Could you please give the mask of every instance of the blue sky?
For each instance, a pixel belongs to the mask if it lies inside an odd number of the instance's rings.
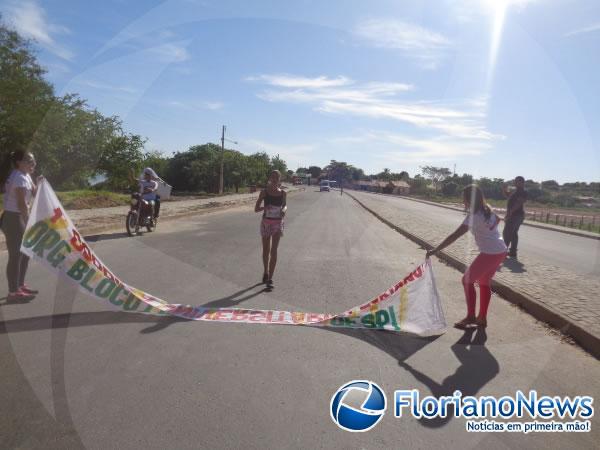
[[[249,154],[260,150],[283,157],[292,169],[310,164],[325,165],[332,159],[345,161],[373,174],[385,168],[417,174],[421,165],[444,166],[474,175],[509,179],[519,174],[537,180],[600,181],[600,85],[598,81],[600,45],[600,3],[595,0],[565,0],[311,1],[243,1],[213,0],[128,1],[0,0],[0,10],[5,20],[26,36],[35,39],[38,55],[58,93],[78,92],[104,114],[121,116],[127,131],[148,137],[147,149],[170,154],[196,144],[219,142],[221,125],[227,125],[227,137],[238,142],[227,146]]]

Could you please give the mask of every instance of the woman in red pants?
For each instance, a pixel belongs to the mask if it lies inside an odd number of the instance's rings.
[[[487,313],[491,295],[491,281],[497,269],[506,257],[507,248],[498,231],[499,217],[494,214],[486,201],[480,188],[474,184],[464,187],[463,194],[463,201],[468,213],[466,218],[459,227],[434,249],[428,251],[426,256],[430,257],[442,249],[450,245],[470,229],[473,234],[480,253],[471,264],[465,273],[462,279],[467,305],[467,317],[454,324],[456,328],[465,329],[471,326],[487,327]],[[478,316],[475,316],[476,302],[475,282],[478,282],[480,290],[480,307]]]

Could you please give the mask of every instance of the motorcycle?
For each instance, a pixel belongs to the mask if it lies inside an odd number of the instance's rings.
[[[133,192],[131,195],[131,205],[126,220],[126,229],[129,236],[140,233],[139,229],[145,226],[148,232],[152,232],[157,227],[157,218],[154,217],[154,202],[150,201],[144,200],[140,192]]]

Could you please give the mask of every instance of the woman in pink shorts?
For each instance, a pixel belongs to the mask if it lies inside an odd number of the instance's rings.
[[[474,184],[464,187],[463,194],[463,202],[468,212],[467,216],[461,225],[441,243],[433,249],[428,251],[425,256],[429,257],[455,241],[470,229],[473,234],[480,253],[466,271],[462,279],[467,305],[467,316],[455,324],[455,328],[464,329],[473,326],[485,328],[487,324],[487,312],[491,296],[491,281],[497,269],[506,257],[507,248],[498,231],[499,217],[493,213],[488,205],[480,188]],[[480,297],[480,304],[479,315],[475,317],[476,301],[475,281],[479,283]]]
[[[263,215],[260,226],[260,232],[262,239],[262,251],[264,271],[262,282],[267,284],[268,288],[273,288],[273,276],[277,260],[277,251],[280,239],[283,235],[284,223],[283,219],[287,210],[286,201],[286,193],[281,189],[280,184],[281,174],[278,170],[274,170],[270,175],[266,189],[261,191],[255,206],[255,212],[263,212]],[[264,202],[263,206],[260,205]]]

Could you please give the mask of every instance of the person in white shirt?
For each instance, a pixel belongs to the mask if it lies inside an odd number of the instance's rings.
[[[160,198],[156,192],[158,188],[158,184],[155,180],[159,178],[155,171],[152,168],[148,167],[143,170],[142,180],[141,178],[140,183],[142,190],[142,198],[145,200],[154,202],[154,218],[158,218],[160,207]]]
[[[474,326],[485,328],[487,324],[487,312],[491,296],[491,280],[500,264],[505,260],[507,253],[507,248],[498,230],[500,218],[492,212],[484,197],[483,193],[477,185],[469,185],[463,189],[463,201],[468,213],[462,224],[436,247],[428,251],[426,257],[428,258],[455,241],[470,229],[473,234],[480,253],[466,271],[462,279],[467,305],[467,316],[455,324],[455,328],[464,329]],[[479,315],[475,317],[476,301],[475,281],[479,283],[480,291],[480,306]]]
[[[32,199],[35,195],[37,188],[31,177],[36,167],[36,162],[33,154],[20,150],[11,153],[3,172],[10,172],[4,183],[3,211],[1,219],[1,227],[6,237],[6,244],[9,256],[6,270],[6,274],[9,287],[7,302],[18,301],[27,301],[32,299],[39,291],[26,287],[25,278],[28,266],[29,258],[20,252],[21,243],[28,219]],[[39,182],[43,177],[39,176],[37,180]]]

